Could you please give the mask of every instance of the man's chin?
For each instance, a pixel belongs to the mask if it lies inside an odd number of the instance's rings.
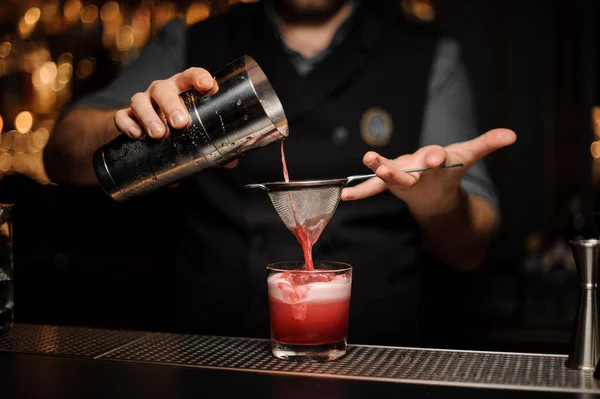
[[[276,10],[280,17],[290,22],[312,22],[317,23],[326,21],[332,17],[347,3],[352,0],[271,0]]]

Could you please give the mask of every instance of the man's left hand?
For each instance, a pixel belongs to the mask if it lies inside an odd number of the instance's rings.
[[[432,145],[424,147],[411,154],[403,155],[395,159],[388,159],[375,152],[368,152],[363,159],[363,163],[373,171],[378,176],[355,186],[346,188],[342,192],[342,200],[356,200],[370,197],[388,189],[398,197],[406,202],[413,214],[424,216],[440,213],[450,210],[458,201],[461,194],[460,183],[467,170],[480,159],[497,150],[512,145],[516,140],[516,136],[513,131],[506,129],[493,129],[474,139],[464,142],[457,143],[444,147]],[[425,172],[406,173],[401,170],[422,167],[438,168]],[[463,163],[463,167],[445,169],[439,168],[441,165]]]

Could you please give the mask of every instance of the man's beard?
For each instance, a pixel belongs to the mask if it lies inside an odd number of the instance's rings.
[[[325,22],[335,15],[346,3],[353,0],[270,0],[273,4],[279,16],[283,19],[288,22],[319,23]]]

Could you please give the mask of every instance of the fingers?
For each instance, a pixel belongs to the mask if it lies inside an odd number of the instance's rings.
[[[418,166],[419,162],[418,161],[421,156],[423,160],[420,164],[424,167],[435,168],[442,166],[446,163],[446,152],[443,147],[437,146],[427,146],[418,151],[416,155],[417,155],[415,162]]]
[[[379,179],[388,184],[400,185],[401,186],[411,187],[418,178],[418,175],[412,176],[411,175],[400,171],[400,168],[395,161],[390,160],[382,156],[375,152],[368,152],[363,159],[363,163],[375,173]]]
[[[345,201],[358,200],[373,196],[380,193],[386,189],[386,185],[383,181],[378,178],[372,178],[368,180],[357,185],[352,187],[348,187],[344,188],[342,192],[341,199]]]
[[[126,109],[122,109],[117,111],[115,115],[114,120],[115,125],[120,132],[136,140],[142,138],[142,130],[135,119],[135,115],[131,107]],[[238,164],[240,160],[236,159],[222,166],[229,169],[235,168]]]
[[[517,138],[516,134],[512,130],[506,129],[494,129],[489,131],[483,135],[483,140],[487,151],[480,156],[484,156],[492,152],[497,150],[511,145],[516,142]]]
[[[400,165],[406,165],[410,162],[415,162],[414,156],[404,156],[394,160],[390,160],[372,151],[365,154],[363,158],[363,163],[373,171],[377,176],[353,187],[347,187],[342,192],[342,200],[358,200],[373,196],[380,193],[390,186],[394,186],[403,189],[408,189],[414,185],[419,179],[419,173],[413,173],[411,174],[402,172]],[[441,157],[435,151],[430,154],[423,152],[421,158],[429,156],[431,163],[436,164]]]
[[[394,160],[388,159],[374,152],[368,152],[363,159],[364,164],[368,167],[384,182],[389,186],[396,186],[397,188],[405,190],[410,188],[420,179],[420,173],[407,173],[402,171],[406,169],[425,167],[437,168],[446,162],[446,152],[442,147],[436,146],[429,146],[421,149],[414,154],[400,157]]]
[[[375,172],[378,177],[389,186],[402,190],[407,190],[414,186],[418,181],[420,177],[420,173],[408,173],[402,172],[398,166],[392,163],[383,165],[377,168]]]
[[[138,139],[142,137],[142,130],[134,118],[134,114],[130,107],[126,109],[122,109],[116,112],[114,119],[115,125],[120,132],[128,136],[133,139]]]
[[[447,147],[449,151],[461,153],[462,162],[469,165],[474,163],[479,159],[484,157],[497,150],[511,145],[516,141],[517,137],[513,131],[508,129],[493,129],[472,140],[465,142],[453,144]]]
[[[218,86],[210,73],[202,68],[190,68],[167,79],[154,81],[145,92],[135,94],[130,100],[130,108],[118,111],[115,115],[115,124],[118,130],[132,138],[139,139],[143,135],[141,131],[146,131],[151,138],[162,139],[167,135],[169,126],[178,129],[186,128],[191,122],[191,118],[179,95],[183,92],[193,87],[204,93],[216,93]]]
[[[363,164],[368,167],[372,170],[374,171],[375,170],[380,166],[383,159],[380,155],[375,152],[371,151],[367,152],[363,158]]]
[[[446,152],[443,147],[431,145],[422,148],[413,154],[409,154],[401,156],[393,160],[388,160],[385,158],[374,152],[368,152],[363,159],[363,163],[374,171],[381,165],[385,164],[385,163],[400,167],[402,169],[408,169],[426,167],[434,168],[442,166],[446,163]]]
[[[170,125],[177,129],[182,129],[191,123],[191,119],[188,112],[184,106],[177,89],[173,83],[167,80],[160,80],[152,83],[147,91],[151,98],[161,110]]]
[[[135,115],[139,123],[144,129],[150,137],[157,139],[163,138],[166,134],[166,128],[160,117],[159,117],[152,104],[149,94],[140,92],[133,96],[130,103],[130,107]]]
[[[175,75],[170,78],[169,79],[176,89],[180,92],[187,90],[193,87],[200,92],[208,92],[212,90],[216,83],[211,74],[206,70],[202,68],[190,68],[182,72]]]

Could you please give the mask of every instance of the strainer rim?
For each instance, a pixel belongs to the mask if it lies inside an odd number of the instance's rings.
[[[280,191],[291,191],[299,189],[322,188],[342,186],[343,187],[348,183],[346,178],[337,179],[309,180],[297,180],[288,182],[280,181],[263,183],[256,185],[248,185],[244,187],[251,188],[257,186],[261,186],[269,192]]]

